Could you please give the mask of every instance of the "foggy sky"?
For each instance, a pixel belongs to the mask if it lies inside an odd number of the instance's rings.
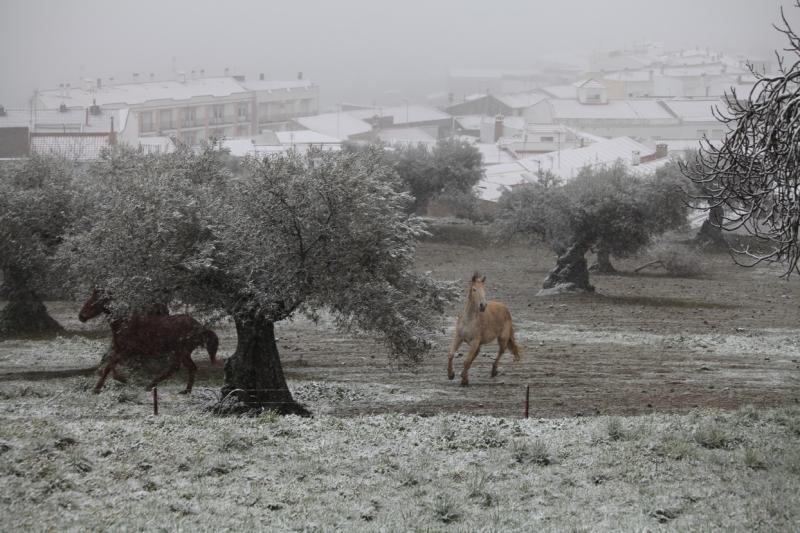
[[[114,77],[116,82],[132,81],[132,72],[140,72],[140,81],[155,72],[157,79],[172,78],[173,59],[178,71],[205,70],[206,76],[222,74],[225,67],[253,78],[262,71],[270,79],[293,79],[298,71],[321,86],[322,107],[341,101],[378,102],[385,90],[416,98],[427,93],[444,90],[447,68],[533,68],[537,58],[556,53],[617,47],[643,40],[664,42],[668,48],[712,47],[721,51],[765,56],[784,46],[784,40],[770,25],[779,20],[779,6],[783,4],[794,20],[800,18],[788,1],[776,0],[400,0],[211,1],[201,0],[0,0],[0,105],[22,107],[35,89],[53,89],[60,83],[79,84],[82,78]]]

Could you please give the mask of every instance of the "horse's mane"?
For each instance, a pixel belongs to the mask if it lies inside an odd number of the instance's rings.
[[[474,282],[480,280],[481,278],[485,278],[480,271],[476,270],[473,273],[471,280],[471,282]]]

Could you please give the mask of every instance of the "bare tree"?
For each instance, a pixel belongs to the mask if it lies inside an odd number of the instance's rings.
[[[733,89],[726,97],[727,109],[716,111],[717,118],[729,128],[721,146],[716,147],[706,140],[702,142],[697,158],[684,171],[703,191],[699,198],[708,201],[709,209],[718,212],[716,224],[728,231],[742,230],[756,239],[757,247],[750,244],[731,247],[733,258],[738,263],[749,267],[762,262],[781,262],[786,264],[786,275],[798,271],[800,256],[800,147],[800,37],[794,32],[781,8],[782,25],[774,27],[788,38],[789,45],[785,50],[793,61],[789,66],[784,57],[777,53],[779,69],[776,76],[765,76],[753,71],[758,80],[746,99],[740,98]],[[794,6],[800,8],[800,0]]]

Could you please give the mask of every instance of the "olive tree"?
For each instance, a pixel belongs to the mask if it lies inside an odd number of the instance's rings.
[[[682,200],[681,190],[674,181],[658,176],[641,177],[632,175],[622,161],[609,166],[582,169],[578,176],[563,185],[549,185],[543,182],[521,185],[505,193],[500,200],[499,231],[506,234],[514,232],[537,236],[549,242],[558,255],[556,267],[546,277],[542,288],[592,291],[586,254],[592,250],[597,250],[600,270],[613,271],[609,256],[625,257],[644,248],[654,236],[683,225],[686,219],[686,207]]]
[[[432,199],[442,197],[460,208],[472,206],[473,211],[476,206],[476,198],[472,188],[483,178],[482,156],[475,146],[464,140],[448,138],[440,140],[432,147],[423,144],[413,145],[398,145],[386,151],[386,155],[404,187],[414,197],[413,208],[415,212],[421,213]]]
[[[275,324],[302,312],[315,318],[322,309],[331,313],[337,326],[348,331],[379,332],[395,356],[417,360],[430,346],[427,336],[452,293],[452,287],[412,271],[416,239],[425,231],[420,220],[404,212],[410,198],[396,191],[387,166],[373,153],[326,153],[314,151],[303,157],[295,153],[245,161],[242,175],[236,180],[209,180],[199,184],[182,174],[145,171],[131,174],[127,180],[104,184],[105,201],[97,208],[109,216],[73,236],[65,249],[71,258],[80,258],[74,267],[114,291],[115,302],[133,301],[145,294],[167,290],[173,300],[192,304],[197,310],[231,316],[237,331],[237,349],[225,363],[224,397],[234,399],[236,409],[275,409],[283,413],[307,413],[293,398],[284,378],[275,336]]]
[[[51,267],[50,259],[74,215],[74,198],[72,186],[75,169],[73,164],[65,160],[37,155],[23,160],[7,162],[0,166],[0,268],[2,272],[0,293],[8,301],[0,314],[0,335],[46,334],[61,331],[61,327],[48,313],[42,301],[43,293],[55,287],[51,282],[57,272]]]
[[[709,208],[719,212],[717,225],[725,231],[742,230],[754,237],[759,245],[755,250],[746,246],[732,248],[734,259],[740,264],[751,266],[763,262],[780,262],[786,265],[786,275],[800,271],[800,146],[798,140],[800,113],[800,37],[794,32],[781,9],[782,25],[776,27],[788,40],[785,57],[778,55],[779,69],[776,75],[770,76],[753,73],[759,79],[748,95],[737,94],[734,90],[725,99],[726,105],[717,112],[718,118],[728,129],[720,147],[703,141],[696,160],[686,166],[686,173],[703,191],[700,198],[708,202]],[[795,7],[800,8],[800,2],[795,2]]]

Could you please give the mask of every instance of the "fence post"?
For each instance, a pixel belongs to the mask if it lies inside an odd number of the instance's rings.
[[[530,385],[526,385],[525,404],[524,413],[524,417],[526,420],[529,416],[529,403]]]
[[[158,415],[158,396],[157,387],[153,387],[152,391],[153,397],[153,413],[154,415]]]

